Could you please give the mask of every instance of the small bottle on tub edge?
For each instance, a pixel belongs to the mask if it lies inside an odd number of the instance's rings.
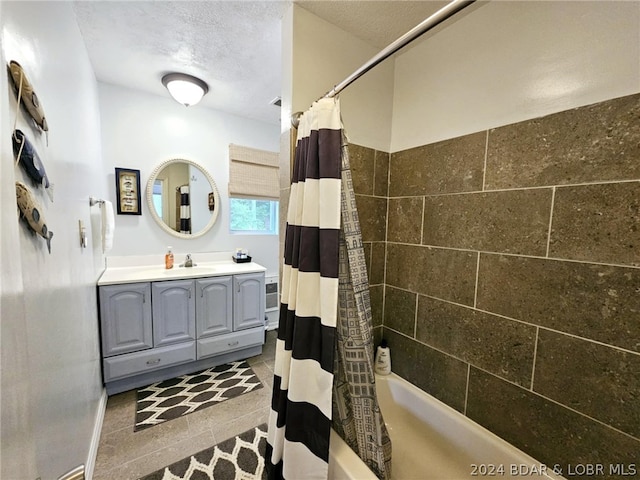
[[[390,350],[385,339],[382,339],[381,343],[377,348],[375,359],[375,373],[382,375],[388,375],[391,371],[391,363]]]

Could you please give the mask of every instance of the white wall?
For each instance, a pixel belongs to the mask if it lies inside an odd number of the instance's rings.
[[[520,121],[637,92],[640,88],[640,2],[590,1],[561,1],[547,2],[500,1],[474,5],[446,22],[446,28],[438,28],[418,40],[396,58],[391,148],[392,152]]]
[[[36,146],[50,179],[56,186],[54,202],[50,202],[41,189],[32,185],[20,167],[14,167],[10,138],[17,109],[16,99],[4,73],[0,81],[1,129],[0,165],[1,209],[0,219],[1,355],[1,425],[1,478],[55,478],[76,466],[87,462],[102,393],[95,284],[103,262],[95,228],[99,223],[98,212],[89,207],[89,195],[104,195],[107,186],[102,173],[97,88],[94,76],[69,2],[1,2],[2,65],[14,59],[24,67],[43,105],[50,129],[48,147],[44,136],[31,127],[23,110],[18,110],[18,126]],[[21,181],[30,186],[40,204],[50,230],[54,232],[51,255],[47,251],[44,240],[32,234],[16,215],[15,181]],[[78,221],[83,221],[90,236],[89,248],[80,248]]]
[[[306,111],[312,103],[327,92],[378,53],[378,49],[296,5],[292,4],[293,16],[285,15],[283,22],[292,21],[292,71],[292,111]],[[385,151],[389,150],[391,135],[391,129],[393,82],[393,62],[380,64],[340,94],[343,122],[350,141],[354,143]],[[286,67],[283,74],[289,74]],[[283,60],[287,60],[287,55],[283,55]],[[285,24],[284,29],[289,30]]]
[[[159,264],[163,264],[166,247],[171,245],[176,256],[176,262],[182,262],[184,254],[191,253],[197,263],[197,252],[231,251],[238,247],[247,248],[255,261],[266,267],[269,273],[278,274],[278,236],[260,235],[233,235],[229,233],[228,162],[228,147],[230,143],[271,151],[279,151],[279,125],[251,120],[200,106],[183,107],[168,96],[161,97],[99,82],[104,168],[102,174],[108,178],[108,191],[106,198],[116,204],[114,167],[140,169],[143,200],[141,216],[117,215],[113,248],[107,255],[157,255]],[[213,228],[202,237],[187,240],[174,237],[162,230],[155,222],[148,210],[144,197],[148,178],[158,164],[173,158],[189,159],[204,167],[213,177],[220,195],[219,216]]]

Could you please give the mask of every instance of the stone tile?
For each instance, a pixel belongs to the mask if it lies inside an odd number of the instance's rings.
[[[530,189],[484,193],[425,197],[425,204],[423,238],[423,244],[476,250],[544,256],[546,252],[552,193],[552,189]]]
[[[492,315],[475,310],[419,295],[416,334],[416,339],[431,346],[508,380],[529,387],[531,383],[531,379],[535,347],[536,327]]]
[[[555,197],[549,256],[553,257],[619,264],[640,265],[640,181],[627,183],[590,185],[557,188]]]
[[[273,383],[273,372],[268,365],[269,361],[268,357],[263,360],[251,365],[254,372],[263,385],[266,390],[271,390]],[[275,350],[273,355],[272,360],[275,360]]]
[[[389,192],[390,197],[475,191],[482,191],[483,174],[486,140],[486,131],[472,134],[414,148],[391,154]]]
[[[387,257],[386,284],[414,292],[472,306],[474,302],[475,286],[478,253],[455,250],[389,243],[387,247]]]
[[[190,434],[186,417],[182,417],[133,433],[133,427],[124,428],[101,436],[96,461],[96,471],[110,470],[117,466],[153,452],[176,442],[188,438]]]
[[[385,288],[384,326],[392,329],[411,337],[414,337],[416,317],[416,294],[389,286]]]
[[[527,121],[491,130],[489,134],[485,189],[493,189],[556,185],[611,180],[640,179],[640,128],[640,93]]]
[[[636,437],[640,437],[640,354],[635,354],[591,342],[542,329],[539,334],[534,385],[534,390],[539,393]]]
[[[640,323],[637,318],[640,313],[640,269],[633,268],[498,255],[481,254],[478,282],[477,307],[484,310],[635,351],[640,353]]]
[[[386,252],[386,243],[382,242],[373,242],[371,252],[371,262],[370,279],[369,277],[370,284],[380,284],[384,283]]]
[[[215,445],[214,437],[211,431],[207,430],[199,435],[182,440],[148,454],[125,463],[117,465],[107,471],[95,472],[98,474],[93,476],[93,480],[136,479],[154,472],[169,465]]]
[[[231,417],[225,417],[226,421],[219,421],[212,425],[212,430],[216,440],[216,444],[242,433],[252,428],[264,423],[268,424],[270,408],[270,404],[253,411],[247,413],[243,410],[236,410],[241,413]]]
[[[204,409],[198,411],[185,416],[189,423],[189,429],[192,435],[200,433],[207,429],[211,429],[214,433],[217,443],[225,438],[220,439],[216,433],[216,429],[222,421],[230,420],[235,418],[240,414],[246,414],[257,411],[270,404],[273,389],[265,387],[258,389]]]
[[[387,339],[391,353],[392,371],[433,396],[459,411],[463,412],[464,408],[468,364],[437,351],[414,340],[385,328],[382,335]]]
[[[372,314],[372,321],[374,327],[383,325],[384,299],[384,293],[385,287],[383,285],[370,286],[370,298]]]
[[[387,197],[389,189],[388,179],[389,175],[389,170],[390,154],[385,152],[375,151],[375,158],[374,195],[379,196]]]
[[[556,464],[569,479],[576,475],[568,475],[568,465],[587,464],[591,465],[602,464],[609,474],[609,465],[637,463],[640,450],[640,441],[610,428],[527,390],[472,367],[470,374],[466,416],[478,423],[551,468]],[[610,475],[593,475],[587,478],[606,478]]]
[[[363,242],[363,247],[365,258],[366,266],[370,285],[371,283],[371,258],[372,242]]]
[[[349,158],[354,190],[356,194],[365,195],[373,195],[374,189],[375,150],[370,148],[353,144],[349,144]]]
[[[389,199],[387,240],[393,242],[420,244],[422,231],[423,203],[423,197],[404,197],[406,198]]]
[[[383,333],[384,329],[383,329],[382,325],[378,326],[374,326],[372,333],[373,335],[373,341],[374,349],[379,345],[383,337]]]
[[[385,241],[387,202],[386,198],[372,197],[368,196],[356,195],[356,202],[363,241]]]
[[[108,397],[107,405],[105,412],[101,434],[104,435],[123,428],[129,427],[132,429],[135,423],[135,404],[137,396],[136,390],[131,390]]]

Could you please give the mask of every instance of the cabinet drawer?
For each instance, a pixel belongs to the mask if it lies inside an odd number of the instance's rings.
[[[196,352],[195,341],[161,347],[139,352],[112,357],[104,359],[104,380],[105,382],[129,376],[143,373],[164,368],[169,366],[196,360]]]
[[[252,346],[264,344],[264,327],[254,329],[243,331],[236,333],[206,338],[197,341],[197,353],[198,359],[204,358],[233,351]]]

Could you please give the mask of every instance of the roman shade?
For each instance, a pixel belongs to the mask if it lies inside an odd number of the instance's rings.
[[[260,198],[278,200],[280,195],[279,186],[279,156],[278,152],[272,152],[236,145],[230,143],[229,148],[230,169],[229,174],[229,197]]]

